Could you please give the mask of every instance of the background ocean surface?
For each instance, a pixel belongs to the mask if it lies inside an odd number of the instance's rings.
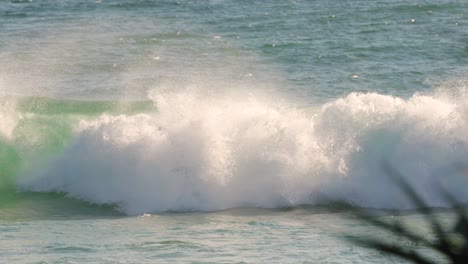
[[[462,202],[468,202],[468,136],[468,3],[464,1],[291,1],[195,1],[17,0],[0,2],[0,263],[400,263],[400,260],[347,242],[345,238],[372,234],[389,240],[394,238],[354,219],[345,211],[333,207],[328,200],[342,200],[354,206],[377,209],[384,218],[401,219],[430,238],[432,234],[406,198],[379,166],[384,159],[397,168],[433,208],[448,206],[438,193],[442,186]],[[423,246],[399,239],[398,243],[425,253]],[[438,216],[448,224],[453,215],[441,209]],[[387,209],[408,209],[404,215]]]

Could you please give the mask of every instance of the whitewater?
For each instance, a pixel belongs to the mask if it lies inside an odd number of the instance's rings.
[[[426,197],[431,207],[446,206],[437,194],[440,187],[456,195],[460,201],[467,201],[465,159],[468,145],[465,137],[468,127],[466,96],[463,90],[451,95],[438,94],[413,96],[407,99],[373,93],[355,93],[317,107],[301,108],[284,101],[271,99],[264,95],[207,93],[193,90],[149,94],[153,106],[142,113],[126,114],[107,113],[86,116],[70,113],[58,116],[31,112],[18,112],[14,107],[13,99],[6,99],[1,109],[5,121],[2,129],[3,143],[16,157],[39,168],[24,168],[15,179],[22,191],[47,192],[62,192],[72,197],[96,204],[114,205],[120,210],[133,216],[147,212],[183,211],[210,211],[241,207],[281,208],[302,205],[314,205],[341,200],[357,206],[384,209],[393,208],[404,209],[411,208],[411,203],[404,197],[382,169],[382,162],[388,162],[404,174],[417,191]],[[44,150],[58,148],[61,143],[63,147],[54,158],[45,159]]]
[[[426,247],[393,237],[355,219],[344,206],[371,209],[385,219],[402,220],[428,237],[432,235],[415,207],[383,164],[396,169],[446,224],[454,218],[442,193],[446,191],[461,203],[468,203],[468,149],[467,4],[461,1],[351,1],[341,2],[317,1],[151,1],[147,0],[129,1],[15,1],[0,2],[0,263],[395,263],[401,260],[350,243],[344,238],[374,235],[426,253]]]

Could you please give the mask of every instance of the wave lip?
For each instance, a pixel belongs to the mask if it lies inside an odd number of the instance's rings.
[[[140,214],[146,212],[201,210],[206,211],[246,206],[277,207],[319,203],[327,199],[342,199],[354,205],[378,208],[410,208],[411,204],[391,182],[379,166],[381,160],[387,160],[408,177],[408,181],[426,198],[431,206],[445,205],[434,192],[434,186],[441,185],[451,191],[462,201],[468,201],[468,195],[465,191],[468,183],[452,165],[463,163],[468,151],[466,102],[439,96],[415,95],[408,100],[374,93],[366,94],[355,93],[324,105],[312,114],[287,104],[275,101],[261,100],[254,96],[208,96],[190,92],[152,94],[152,98],[159,112],[124,115],[104,114],[95,119],[81,121],[75,133],[73,144],[42,174],[31,177],[20,184],[28,190],[65,192],[72,196],[99,204],[116,204],[126,214]]]

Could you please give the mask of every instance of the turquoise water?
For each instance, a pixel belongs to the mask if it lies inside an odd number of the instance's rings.
[[[394,239],[330,205],[329,200],[341,200],[354,206],[384,210],[381,217],[404,220],[428,237],[432,235],[422,224],[421,216],[411,210],[402,215],[386,209],[410,209],[414,207],[382,170],[380,164],[384,159],[405,175],[407,180],[432,207],[446,207],[446,202],[437,193],[441,186],[463,202],[468,202],[466,169],[468,120],[467,64],[468,60],[468,4],[463,1],[190,1],[32,1],[0,1],[0,222],[0,262],[15,263],[399,263],[397,259],[348,243],[345,238],[373,233],[388,239]],[[424,252],[425,248],[408,241],[398,242]],[[441,218],[450,221],[450,213],[441,211]]]
[[[93,216],[68,215],[65,220],[58,217],[50,219],[17,221],[8,223],[2,222],[2,260],[8,263],[188,263],[368,263],[401,263],[401,260],[386,256],[381,253],[345,242],[344,237],[357,237],[370,232],[385,237],[386,235],[370,226],[351,219],[349,215],[304,208],[297,208],[293,210],[275,210],[241,209],[208,213],[161,214],[143,217]],[[412,214],[400,217],[410,225],[418,227],[423,219]],[[398,240],[400,245],[427,253],[424,249],[408,240]],[[440,256],[434,256],[434,260],[440,260]],[[395,216],[385,216],[393,220]],[[422,227],[418,231],[426,231]]]

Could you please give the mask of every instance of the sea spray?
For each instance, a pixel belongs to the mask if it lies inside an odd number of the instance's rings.
[[[341,199],[358,206],[380,208],[408,208],[412,205],[403,197],[397,188],[393,188],[379,164],[385,159],[408,176],[408,180],[428,201],[431,206],[445,206],[434,192],[440,184],[462,201],[468,201],[468,181],[457,172],[448,169],[454,164],[463,163],[468,151],[468,140],[465,136],[468,131],[464,100],[451,100],[438,95],[415,95],[407,99],[372,93],[364,94],[354,93],[326,104],[311,114],[296,106],[252,94],[220,94],[212,95],[189,91],[151,93],[150,97],[158,108],[158,112],[120,115],[104,114],[94,119],[82,120],[77,127],[71,144],[45,171],[24,179],[19,183],[24,190],[47,192],[64,192],[74,197],[98,204],[113,204],[125,213],[134,215],[146,212],[175,211],[206,211],[245,206],[279,207],[322,203],[330,199]]]
[[[338,182],[331,176],[328,193],[334,199],[342,199],[359,206],[379,208],[406,208],[410,206],[380,166],[382,161],[387,161],[401,171],[408,177],[407,181],[428,200],[431,206],[440,206],[444,205],[437,194],[441,187],[453,192],[457,198],[466,201],[467,197],[465,191],[468,181],[459,174],[455,173],[452,167],[459,163],[466,163],[468,142],[465,136],[468,128],[463,112],[464,106],[462,102],[453,102],[427,95],[415,95],[407,100],[378,94],[359,94],[353,93],[346,97],[325,105],[317,123],[317,130],[325,133],[319,137],[325,140],[324,148],[342,160],[338,167],[343,176]]]
[[[21,160],[12,142],[11,141],[13,137],[15,127],[20,117],[18,113],[15,110],[16,101],[12,98],[0,93],[0,191],[4,192],[5,190],[13,188],[15,184],[14,176],[21,165]]]
[[[0,121],[1,119],[0,126],[0,138],[10,139],[13,137],[13,133],[17,123],[20,117],[19,113],[16,110],[16,99],[3,93],[0,86]]]
[[[38,191],[65,191],[74,196],[97,203],[116,203],[125,211],[132,214],[145,211],[186,210],[210,210],[249,205],[271,207],[291,204],[281,192],[289,191],[293,197],[301,195],[294,186],[297,182],[289,175],[289,171],[299,171],[292,176],[301,177],[301,171],[306,171],[315,164],[306,162],[304,153],[314,151],[315,142],[309,138],[297,137],[295,130],[312,130],[311,121],[300,112],[251,100],[240,102],[232,98],[204,98],[188,93],[160,95],[155,98],[159,111],[154,114],[122,115],[116,116],[104,115],[93,121],[82,121],[79,126],[75,142],[48,171],[33,183],[28,183],[28,188]]]

